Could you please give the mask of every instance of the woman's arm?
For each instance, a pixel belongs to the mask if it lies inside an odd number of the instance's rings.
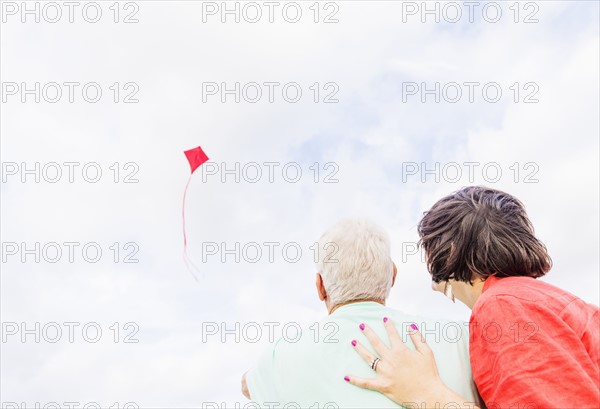
[[[478,408],[474,402],[469,402],[446,386],[439,375],[433,353],[418,330],[416,325],[412,324],[409,334],[417,350],[413,351],[404,345],[393,323],[389,319],[384,319],[384,325],[389,337],[391,348],[388,348],[370,328],[361,324],[361,328],[381,360],[376,367],[377,377],[369,379],[348,376],[344,378],[353,385],[381,392],[389,398],[399,404],[408,407],[420,407],[424,406],[428,408],[443,407],[449,404],[453,404],[466,408]],[[360,356],[370,365],[376,357],[358,342],[352,342]]]

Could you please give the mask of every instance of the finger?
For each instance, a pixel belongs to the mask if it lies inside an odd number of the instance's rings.
[[[382,358],[388,354],[389,350],[388,348],[382,341],[373,331],[370,327],[364,324],[360,324],[359,328],[361,329],[369,341],[374,350],[378,353],[381,358]]]
[[[386,317],[383,318],[385,328],[387,332],[390,342],[391,346],[394,347],[406,348],[400,336],[397,331],[396,327],[391,320]]]
[[[354,340],[353,339],[352,344],[356,351],[370,367],[376,357],[366,348],[360,343],[358,341]]]
[[[421,333],[420,333],[416,324],[411,324],[408,331],[410,337],[417,351],[421,353],[431,353],[431,350]]]
[[[377,391],[382,392],[382,387],[376,378],[360,378],[352,376],[345,376],[343,379],[353,385],[363,388]]]

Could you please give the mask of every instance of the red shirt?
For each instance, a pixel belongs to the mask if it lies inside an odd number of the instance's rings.
[[[587,303],[575,296],[547,283],[528,277],[515,277],[503,278],[489,277],[484,284],[483,291],[473,308],[470,323],[470,352],[473,376],[480,393],[488,408],[516,409],[569,408],[600,408],[600,320],[598,307]]]

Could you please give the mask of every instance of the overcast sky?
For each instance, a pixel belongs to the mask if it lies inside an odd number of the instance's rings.
[[[71,12],[63,2],[2,2],[1,39],[1,237],[2,243],[0,400],[4,403],[95,402],[104,407],[132,402],[141,407],[200,407],[207,402],[247,402],[239,392],[239,380],[269,342],[267,321],[281,324],[273,331],[277,338],[286,323],[308,325],[327,314],[314,289],[313,244],[324,230],[345,216],[369,217],[389,231],[399,276],[387,304],[408,313],[468,321],[469,309],[430,290],[430,279],[419,254],[413,254],[418,218],[439,198],[466,185],[481,184],[511,192],[524,202],[540,239],[547,245],[555,266],[545,279],[592,303],[599,304],[598,213],[599,5],[594,1],[481,2],[471,11],[463,3],[427,2],[441,14],[422,14],[421,3],[385,1],[279,2],[271,9],[263,3],[236,3],[241,17],[222,13],[222,2],[156,1],[79,3]],[[197,283],[183,263],[182,197],[191,170],[182,151],[201,145],[211,159],[190,180],[186,203],[188,254],[200,270]],[[223,343],[212,322],[234,330],[236,323],[252,331],[248,323],[260,323],[263,336],[229,334]],[[240,261],[223,249],[234,249],[238,242]],[[92,342],[97,327],[103,330],[98,342]],[[22,343],[22,329],[33,330]],[[34,12],[23,14],[22,3]]]

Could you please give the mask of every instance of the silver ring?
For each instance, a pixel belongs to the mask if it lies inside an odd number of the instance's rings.
[[[377,366],[380,360],[380,358],[375,358],[372,363],[371,366],[371,367],[375,372],[376,370]]]

